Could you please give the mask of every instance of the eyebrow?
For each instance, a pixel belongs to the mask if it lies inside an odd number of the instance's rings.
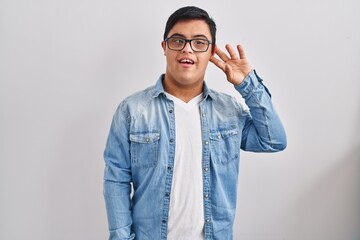
[[[207,39],[208,39],[205,35],[201,34],[196,34],[198,35],[195,35],[191,38],[197,38],[201,37]],[[172,35],[170,36],[172,37],[180,37],[187,38],[182,34],[176,33]]]

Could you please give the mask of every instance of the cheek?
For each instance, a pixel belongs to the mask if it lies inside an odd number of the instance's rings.
[[[199,62],[202,67],[206,67],[208,64],[210,60],[210,56],[212,55],[207,55],[205,56],[201,56],[203,57],[199,58]]]
[[[166,64],[168,68],[175,68],[177,64],[176,55],[176,54],[166,51],[165,52]]]
[[[164,55],[166,58],[167,63],[169,63],[171,61],[172,57],[171,53],[166,49],[165,51],[164,49]]]

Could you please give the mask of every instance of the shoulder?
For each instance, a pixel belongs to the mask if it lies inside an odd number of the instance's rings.
[[[153,98],[155,86],[151,86],[145,89],[134,93],[125,98],[124,100],[120,102],[116,111],[116,114],[119,114],[126,118],[131,118],[129,117],[134,116],[141,113],[151,102]]]
[[[146,101],[152,97],[153,95],[154,90],[155,86],[151,86],[145,89],[134,93],[125,98],[121,103],[128,104],[139,104],[137,103],[142,102]]]
[[[240,105],[236,98],[233,96],[229,94],[221,92],[211,89],[209,89],[209,95],[215,104],[220,105],[224,107],[229,107],[231,106],[236,107],[240,106]]]
[[[244,101],[240,101],[239,99],[242,98],[240,94],[238,98],[237,98],[229,94],[221,92],[211,89],[209,89],[209,95],[213,101],[212,102],[213,107],[218,111],[227,116],[240,115],[246,114],[247,111],[248,113],[248,109]]]
[[[226,93],[220,92],[210,88],[209,90],[209,94],[211,97],[212,98],[216,101],[221,102],[234,101],[235,99],[234,97]]]

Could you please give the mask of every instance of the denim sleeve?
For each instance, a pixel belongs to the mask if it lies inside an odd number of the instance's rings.
[[[131,191],[131,178],[129,145],[128,120],[123,110],[125,105],[121,103],[113,118],[104,153],[105,167],[103,192],[106,206],[110,235],[109,240],[115,240],[134,239],[135,236],[131,229],[132,222],[131,203],[130,195]]]
[[[239,85],[234,88],[241,94],[250,110],[250,113],[246,115],[246,120],[242,135],[241,144],[241,148],[246,151],[261,152],[273,152],[280,151],[286,148],[287,143],[285,130],[278,115],[275,110],[271,100],[271,95],[268,89],[263,85],[262,80],[256,73],[254,69],[248,75],[244,81]]]

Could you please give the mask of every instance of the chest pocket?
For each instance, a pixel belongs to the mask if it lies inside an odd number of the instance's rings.
[[[159,143],[160,137],[160,133],[156,132],[149,132],[147,133],[138,133],[130,134],[130,138],[131,144],[130,143],[131,159],[132,165],[138,167],[147,168],[152,167],[156,165],[158,160]]]
[[[217,164],[226,164],[236,159],[238,159],[240,151],[239,138],[239,134],[237,129],[229,129],[227,130],[217,130],[211,131],[209,136],[210,140],[210,145],[211,159]]]

